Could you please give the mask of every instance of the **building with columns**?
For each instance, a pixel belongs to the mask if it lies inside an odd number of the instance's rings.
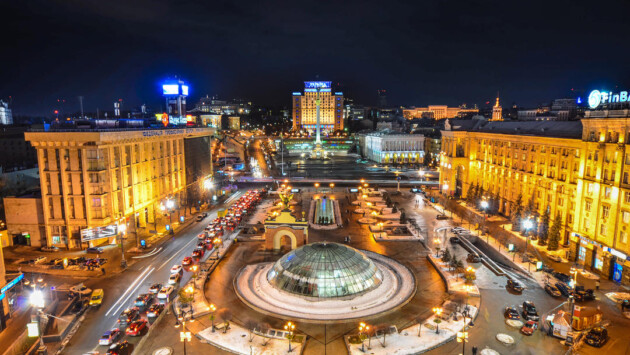
[[[317,122],[317,102],[319,94],[319,103],[320,123],[322,132],[330,132],[344,130],[344,100],[342,92],[332,92],[332,82],[328,81],[308,81],[303,83],[305,84],[304,93],[294,91],[292,95],[293,131],[306,130],[315,131]]]
[[[178,129],[111,129],[82,131],[66,130],[35,132],[25,132],[25,138],[36,148],[40,174],[41,198],[46,239],[39,244],[73,249],[108,243],[114,243],[122,225],[130,232],[137,232],[137,228],[154,228],[159,218],[172,209],[189,204],[188,192],[202,190],[204,180],[211,178],[210,139],[215,130],[208,128],[182,128]],[[195,175],[191,175],[187,169],[193,162]],[[194,158],[186,155],[189,151],[194,152]]]
[[[630,286],[630,145],[630,110],[586,111],[586,117],[580,121],[512,121],[480,122],[476,125],[463,127],[447,124],[442,134],[442,148],[440,166],[440,187],[443,194],[464,198],[472,185],[482,186],[485,192],[499,198],[499,213],[509,216],[513,213],[517,198],[520,194],[524,205],[532,202],[537,219],[549,208],[551,218],[561,217],[563,241],[568,247],[570,259],[607,278]]]
[[[394,164],[415,164],[422,163],[424,158],[424,135],[418,134],[403,134],[378,132],[368,134],[359,139],[362,151],[364,157],[377,163]]]
[[[479,113],[479,109],[475,108],[467,108],[466,106],[454,107],[449,107],[446,105],[428,105],[430,106],[414,108],[414,107],[403,110],[403,117],[409,120],[420,118],[430,118],[438,120],[449,118],[455,118],[462,117],[466,115]]]

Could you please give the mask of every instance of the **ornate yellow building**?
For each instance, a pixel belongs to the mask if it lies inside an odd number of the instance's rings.
[[[628,238],[630,231],[630,150],[628,144],[630,137],[630,110],[586,112],[586,118],[580,121],[478,122],[457,125],[448,123],[442,134],[442,147],[440,169],[440,184],[442,193],[458,197],[464,197],[472,184],[480,184],[487,192],[498,195],[500,199],[499,212],[507,216],[513,212],[516,199],[521,193],[523,204],[531,202],[540,215],[548,207],[552,218],[561,215],[563,228],[563,240],[569,247],[571,259],[613,280],[630,284],[630,246]]]

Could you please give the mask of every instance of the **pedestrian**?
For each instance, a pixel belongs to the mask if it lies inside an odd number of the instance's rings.
[[[600,281],[598,280],[596,280],[596,290],[599,291],[600,287]]]
[[[107,274],[106,273],[106,271],[104,267],[101,267],[102,276],[103,275]]]

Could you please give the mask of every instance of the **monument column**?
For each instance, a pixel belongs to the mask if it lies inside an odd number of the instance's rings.
[[[320,130],[320,95],[321,87],[318,86],[316,89],[317,94],[316,97],[316,138],[315,145],[320,147],[321,143]]]

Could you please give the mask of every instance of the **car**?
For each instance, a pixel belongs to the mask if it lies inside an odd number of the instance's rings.
[[[548,259],[555,262],[560,263],[562,262],[562,258],[560,256],[553,254],[547,254]]]
[[[134,336],[138,336],[140,335],[148,329],[148,324],[147,320],[143,319],[141,319],[130,323],[125,332],[127,335]]]
[[[519,282],[515,280],[511,279],[508,279],[506,287],[511,290],[518,293],[521,293],[524,289],[523,285]]]
[[[169,277],[168,283],[172,285],[175,284],[177,284],[181,279],[181,275],[178,273],[174,274],[170,274],[172,275]]]
[[[104,298],[104,290],[102,289],[95,289],[92,293],[90,298],[89,303],[90,306],[97,307],[101,306],[103,298]]]
[[[450,243],[452,244],[456,244],[461,243],[461,241],[459,237],[451,237],[449,240]]]
[[[193,264],[193,260],[192,257],[188,256],[186,257],[182,260],[182,265],[184,266],[188,266],[192,264]]]
[[[468,253],[466,261],[469,263],[477,263],[481,262],[481,260],[480,256],[475,253],[476,254],[470,253]]]
[[[530,320],[526,322],[525,323],[521,329],[521,333],[523,333],[525,335],[531,336],[535,331],[538,327],[538,323],[535,321]]]
[[[128,355],[132,354],[134,347],[134,346],[126,341],[122,341],[122,342],[114,344],[107,350],[106,354],[109,355]]]
[[[104,249],[100,247],[89,247],[86,249],[86,253],[93,253],[100,254],[104,252]]]
[[[141,309],[143,309],[150,305],[150,304],[153,299],[154,295],[151,293],[148,293],[144,294],[140,294],[136,299],[134,303],[135,306]]]
[[[201,258],[203,255],[203,246],[202,249],[197,249],[192,252],[192,257],[195,258]]]
[[[154,293],[154,294],[159,292],[163,285],[160,283],[155,283],[149,287],[149,292]]]
[[[118,319],[118,324],[122,327],[124,327],[138,318],[139,318],[140,314],[139,309],[135,307],[124,310],[121,314]]]
[[[201,240],[205,239],[206,235],[205,233],[201,233],[197,235],[197,239],[200,240]]]
[[[523,309],[522,314],[524,319],[528,320],[537,321],[539,320],[539,316],[537,312],[536,308],[533,302],[529,301],[525,301],[524,303],[523,301]]]
[[[164,309],[164,304],[161,304],[157,303],[152,305],[151,306],[147,311],[147,317],[155,317],[159,316]]]
[[[444,214],[438,214],[436,217],[437,220],[445,220],[449,219],[448,216],[447,216]]]
[[[198,222],[202,221],[205,217],[203,215],[199,215],[196,217],[196,221]]]
[[[520,316],[516,307],[506,307],[504,313],[504,317],[508,319],[516,319],[516,320],[520,319]]]
[[[551,274],[560,281],[568,284],[570,282],[571,278],[569,275],[559,272],[555,272]]]
[[[58,247],[54,246],[45,246],[40,249],[40,250],[44,252],[58,252],[60,249]]]
[[[82,297],[86,297],[92,294],[92,289],[91,289],[87,287],[82,283],[79,284],[69,288],[69,291],[70,295],[79,295]]]
[[[596,347],[600,347],[604,345],[608,339],[608,335],[606,327],[595,327],[590,330],[587,334],[585,340],[587,344]]]
[[[158,299],[168,299],[174,288],[172,285],[164,285],[160,290],[157,296]]]
[[[115,328],[113,329],[105,332],[99,340],[99,345],[102,345],[109,346],[113,343],[117,341],[122,335],[122,333],[119,328]]]
[[[182,271],[182,266],[180,265],[175,265],[170,269],[170,273],[172,274],[181,273]]]
[[[574,295],[576,301],[586,301],[595,300],[596,298],[593,290],[591,289],[586,289],[585,290],[583,286],[577,286],[575,290]]]
[[[561,297],[562,295],[561,291],[555,286],[549,283],[546,283],[544,287],[545,291],[551,296],[554,297]]]
[[[554,286],[558,289],[562,296],[567,297],[571,296],[573,293],[572,291],[565,283],[561,282],[556,282]]]

